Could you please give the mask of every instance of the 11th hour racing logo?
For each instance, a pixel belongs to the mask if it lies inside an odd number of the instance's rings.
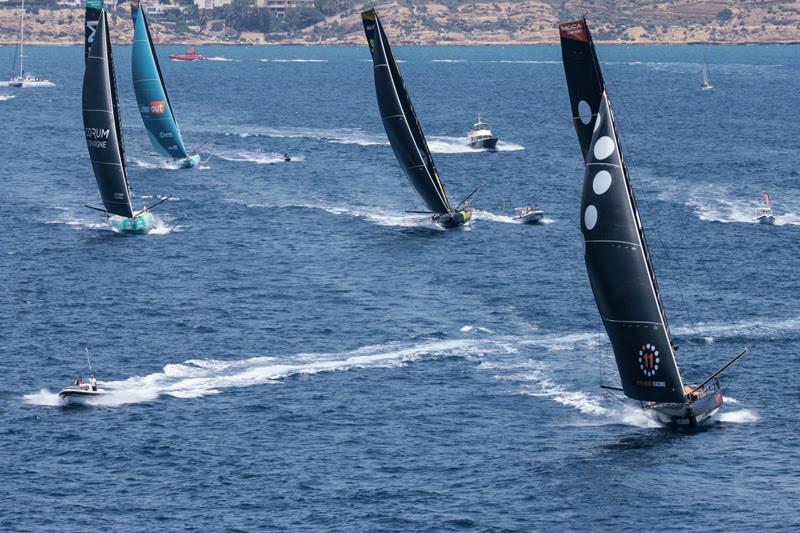
[[[103,128],[95,128],[87,127],[85,130],[85,134],[89,148],[99,148],[103,149],[107,148],[107,143],[110,137],[110,130]]]

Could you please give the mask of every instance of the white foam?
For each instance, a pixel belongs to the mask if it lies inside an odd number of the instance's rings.
[[[432,153],[449,154],[476,153],[486,152],[486,149],[479,149],[471,148],[467,137],[432,136],[428,138],[428,144]],[[497,144],[496,151],[503,152],[511,152],[524,150],[524,146],[500,140]]]
[[[355,144],[363,146],[382,145],[389,145],[388,140],[384,134],[370,134],[360,129],[344,128],[335,130],[331,129],[276,127],[251,127],[246,131],[237,131],[239,126],[226,126],[227,131],[224,135],[235,135],[241,138],[255,137],[286,138],[305,138],[319,140],[339,144]]]
[[[108,392],[104,395],[87,401],[91,406],[116,407],[128,404],[153,401],[164,395],[184,399],[219,394],[229,389],[277,383],[289,377],[297,375],[307,375],[364,368],[391,368],[422,359],[455,356],[479,356],[482,352],[478,341],[467,339],[451,340],[436,340],[410,345],[395,343],[364,347],[353,351],[335,354],[299,354],[288,358],[266,357],[255,357],[241,360],[193,359],[181,363],[164,365],[162,371],[143,376],[136,376],[120,381],[97,382],[100,388]],[[44,390],[23,396],[24,401],[37,405],[53,406],[59,404],[56,394]]]
[[[736,196],[723,188],[702,186],[694,189],[691,193],[686,205],[693,208],[698,218],[702,220],[723,223],[737,223],[760,224],[756,219],[756,208],[762,205],[760,199],[754,199],[742,196]],[[800,226],[800,215],[792,211],[786,211],[780,215],[779,208],[775,208],[775,226]],[[782,208],[797,209],[797,204],[782,204]]]
[[[247,162],[259,164],[273,164],[286,162],[283,154],[275,152],[265,153],[254,150],[232,150],[228,151],[222,150],[218,150],[215,154],[216,157],[224,160],[236,162]],[[299,156],[293,155],[290,162],[296,162],[304,160],[303,156]]]
[[[758,414],[751,410],[747,409],[741,409],[734,411],[725,411],[724,406],[715,417],[718,421],[726,423],[735,423],[739,424],[756,422],[760,420]]]
[[[227,58],[220,56],[215,56],[213,57],[208,57],[207,60],[210,61],[228,62],[232,62],[236,60]]]
[[[261,62],[272,63],[328,63],[328,60],[320,59],[257,59]]]
[[[10,100],[15,98],[15,95],[0,95],[0,101],[5,101]]]

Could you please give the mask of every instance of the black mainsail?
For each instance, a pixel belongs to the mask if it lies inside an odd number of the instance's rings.
[[[674,348],[629,176],[624,160],[614,118],[592,40],[585,19],[559,25],[563,58],[575,125],[586,165],[582,197],[582,231],[585,241],[585,262],[596,302],[614,352],[624,394],[628,397],[647,402],[685,403],[687,398],[675,357]]]
[[[375,10],[371,9],[361,14],[374,65],[375,84],[379,109],[385,130],[397,160],[426,207],[434,214],[447,214],[453,211],[441,181],[403,80],[380,21]]]
[[[119,110],[111,44],[108,32],[107,14],[102,8],[95,31],[91,36],[91,41],[86,44],[90,47],[86,62],[82,98],[84,128],[88,150],[97,182],[105,208],[110,213],[129,218],[134,216],[130,196],[125,159],[123,138],[120,125]],[[87,2],[87,28],[89,27],[89,8]],[[87,31],[87,42],[90,36]]]

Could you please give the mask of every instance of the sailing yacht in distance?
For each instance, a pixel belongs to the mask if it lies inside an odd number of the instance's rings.
[[[200,154],[188,154],[179,128],[174,116],[170,99],[165,86],[150,32],[144,6],[137,0],[130,2],[134,26],[134,40],[132,54],[132,74],[134,89],[140,114],[152,146],[160,155],[171,158],[176,162],[179,168],[191,168],[197,166],[200,161]]]
[[[21,1],[21,10],[19,36],[17,47],[18,53],[15,57],[15,64],[11,78],[7,81],[0,82],[0,86],[4,86],[16,88],[53,87],[56,85],[50,81],[42,79],[24,71],[24,33],[25,5],[24,0]]]
[[[662,424],[675,427],[693,427],[703,423],[716,413],[724,402],[717,376],[747,352],[746,348],[719,370],[697,385],[685,386],[675,356],[677,349],[670,331],[627,168],[623,157],[616,125],[600,66],[587,24],[584,19],[559,25],[563,60],[574,123],[583,155],[585,166],[581,211],[581,227],[585,242],[585,263],[598,310],[611,343],[620,377],[621,387],[604,386],[637,401],[650,417]]]
[[[703,72],[703,82],[701,86],[701,90],[705,91],[709,91],[713,89],[713,86],[710,81],[708,70],[708,66],[707,61],[704,55]]]
[[[375,84],[379,110],[386,133],[398,162],[420,198],[429,211],[409,211],[432,215],[432,221],[445,228],[455,228],[468,222],[472,216],[472,211],[467,202],[479,190],[480,186],[453,208],[443,186],[398,67],[379,19],[373,8],[361,14],[367,39],[373,60]]]
[[[87,26],[95,31],[86,31],[86,44],[88,51],[83,83],[82,100],[84,129],[88,150],[105,209],[89,207],[107,214],[114,230],[131,233],[145,233],[154,227],[154,220],[150,210],[167,199],[162,199],[157,203],[138,212],[133,212],[124,148],[111,43],[108,32],[107,12],[102,8],[102,0],[88,0],[86,4],[86,16]]]

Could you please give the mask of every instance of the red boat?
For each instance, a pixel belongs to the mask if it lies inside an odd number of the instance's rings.
[[[192,47],[182,54],[172,54],[169,56],[172,61],[185,62],[200,60],[205,60],[208,58],[206,55],[198,54],[196,48]]]

